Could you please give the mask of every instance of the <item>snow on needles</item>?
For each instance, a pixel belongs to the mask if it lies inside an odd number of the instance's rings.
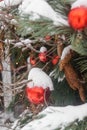
[[[87,103],[82,105],[77,106],[73,106],[59,107],[47,107],[45,110],[40,113],[39,113],[38,117],[41,116],[39,117],[43,117],[42,118],[34,120],[29,123],[24,127],[20,130],[52,130],[56,129],[61,128],[61,130],[62,130],[67,126],[71,124],[69,123],[75,122],[73,121],[79,120],[79,121],[83,119],[83,118],[87,116]]]
[[[61,59],[62,61],[65,57],[66,56],[70,53],[70,50],[72,50],[72,45],[68,45],[68,46],[64,48],[62,54]]]
[[[87,7],[87,0],[76,0],[71,6],[71,8],[75,8],[78,7],[83,6]]]
[[[22,1],[23,0],[4,0],[0,2],[0,7],[7,7],[5,6],[9,7],[7,6],[12,6],[20,4]]]
[[[55,12],[51,6],[45,1],[47,0],[2,0],[4,1],[0,2],[0,7],[4,7],[8,6],[19,5],[18,10],[19,10],[19,14],[21,15],[25,14],[23,15],[27,14],[31,15],[31,19],[34,20],[38,19],[39,17],[40,19],[40,16],[47,18],[50,20],[52,20],[55,25],[64,25],[69,26],[67,19],[68,18],[66,18],[62,15],[59,13]]]
[[[57,12],[55,12],[49,4],[44,0],[24,0],[20,6],[19,7],[19,12],[21,12],[25,14],[31,14],[35,16],[31,18],[37,19],[38,18],[40,17],[38,16],[42,16],[48,18],[54,22],[56,24],[64,24],[68,25],[67,21],[62,18],[62,16],[57,14]]]
[[[49,87],[50,91],[51,90],[55,89],[53,88],[53,84],[51,78],[43,71],[39,68],[32,68],[29,73],[28,78],[28,80],[33,80],[31,81],[27,84],[27,88],[29,85],[29,87],[38,86],[45,88]]]

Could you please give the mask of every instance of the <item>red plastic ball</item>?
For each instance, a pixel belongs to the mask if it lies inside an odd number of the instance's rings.
[[[50,95],[50,91],[48,86],[45,90],[43,87],[34,86],[33,88],[26,87],[26,91],[27,97],[30,102],[34,104],[38,104],[36,105],[43,103],[44,103],[45,100],[49,100],[48,99]]]
[[[46,41],[50,41],[51,40],[51,36],[50,35],[46,35],[45,38]]]
[[[47,54],[45,52],[41,52],[40,54],[39,52],[39,58],[41,62],[45,63],[47,60]]]
[[[60,58],[59,56],[54,56],[52,60],[52,64],[55,65],[57,64]]]
[[[72,28],[76,30],[80,30],[84,29],[87,25],[87,8],[85,7],[78,7],[73,9],[69,12],[68,19],[69,23]]]
[[[30,62],[33,66],[37,63],[36,62],[35,58],[30,58]]]
[[[44,101],[44,89],[42,87],[38,87],[36,86],[32,88],[28,88],[27,86],[26,91],[27,97],[31,103],[38,104],[45,102]]]

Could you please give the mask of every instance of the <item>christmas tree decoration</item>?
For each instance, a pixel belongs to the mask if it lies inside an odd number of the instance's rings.
[[[71,27],[76,30],[81,30],[85,28],[86,26],[87,28],[87,8],[82,6],[83,7],[79,7],[71,9],[68,15],[68,20]]]
[[[26,91],[26,93],[28,98],[31,103],[38,104],[45,103],[48,99],[50,95],[50,90],[51,92],[54,88],[53,89],[53,84],[51,78],[43,71],[39,68],[32,68],[30,72],[29,71],[28,80],[32,80],[27,84]]]
[[[54,56],[51,62],[52,62],[53,65],[56,65],[58,62],[60,58],[59,56]]]
[[[30,64],[34,66],[36,63],[36,59],[34,57],[30,57]]]
[[[51,36],[50,35],[46,35],[45,38],[46,41],[50,41],[51,40]]]
[[[40,52],[38,56],[41,62],[45,63],[45,61],[46,63],[48,59],[47,56],[47,48],[43,46],[40,48]]]
[[[38,105],[38,104],[42,104],[46,101],[45,100],[47,101],[50,95],[50,91],[49,88],[43,89],[45,88],[38,86],[40,87],[36,86],[33,86],[33,88],[29,88],[29,85],[26,89],[27,97],[31,103]]]
[[[41,62],[46,63],[48,59],[47,57],[47,53],[45,52],[41,53],[40,52],[38,56]]]

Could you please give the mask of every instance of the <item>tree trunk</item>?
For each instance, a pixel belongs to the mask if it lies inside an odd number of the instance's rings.
[[[5,48],[4,53],[5,51],[4,56],[2,60],[3,69],[2,74],[2,78],[3,86],[4,100],[4,105],[5,109],[8,107],[12,100],[12,92],[10,84],[11,84],[11,69],[10,62],[9,49],[9,45],[6,45]]]

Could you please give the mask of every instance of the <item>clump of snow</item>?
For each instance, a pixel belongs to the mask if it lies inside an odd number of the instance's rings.
[[[0,2],[0,7],[4,7],[2,8],[10,6],[18,5],[24,0],[4,0]]]
[[[40,87],[38,86],[45,88],[49,87],[50,91],[51,90],[55,89],[53,87],[53,83],[50,77],[43,71],[41,70],[43,69],[37,68],[32,68],[29,73],[28,78],[28,80],[32,80],[27,84],[27,88],[28,86],[31,87],[36,86]]]
[[[40,16],[44,17],[52,21],[54,21],[52,22],[56,25],[64,25],[69,26],[67,19],[68,18],[66,18],[62,15],[59,13],[58,13],[55,11],[53,9],[47,2],[46,0],[4,0],[0,2],[0,7],[4,8],[5,7],[17,5],[19,5],[18,10],[19,10],[19,14],[22,16],[26,14],[31,15],[30,19],[35,20],[40,18]]]
[[[23,13],[27,14],[31,14],[32,12],[40,15],[51,19],[54,20],[58,19],[57,18],[57,14],[56,13],[51,7],[45,0],[24,0],[20,6],[19,7],[19,11],[21,11]]]
[[[85,104],[77,106],[73,106],[59,107],[51,107],[51,106],[46,108],[45,110],[40,113],[39,112],[38,118],[39,118],[34,120],[29,123],[24,127],[20,130],[52,130],[56,129],[61,128],[61,130],[62,130],[71,123],[77,120],[83,120],[83,118],[87,116],[87,103],[85,103]],[[39,117],[41,117],[43,118],[40,118]]]
[[[15,43],[14,47],[19,47],[26,46],[30,47],[32,42],[32,40],[28,39],[20,39],[20,42]]]
[[[62,76],[64,77],[58,77],[58,82],[61,82],[65,79],[65,75]]]
[[[7,122],[6,124],[7,119],[8,120],[12,122],[16,121],[15,120],[14,116],[12,112],[6,112],[0,111],[0,129],[3,130],[12,130],[10,128],[12,124]]]
[[[17,25],[19,23],[14,19],[13,19],[9,22],[13,25]]]
[[[28,14],[32,16],[31,18],[34,20],[40,18],[40,16],[42,16],[49,19],[53,21],[55,25],[59,25],[63,24],[64,25],[68,25],[67,19],[66,21],[63,16],[60,14],[59,14],[53,10],[53,8],[45,1],[47,0],[24,0],[20,6],[19,7],[19,13],[22,14]]]
[[[83,6],[87,7],[87,0],[76,0],[71,6],[72,9],[78,7]]]
[[[40,52],[42,52],[42,53],[47,51],[47,48],[43,46],[40,48]]]
[[[61,60],[65,58],[65,56],[67,56],[70,52],[71,48],[72,50],[72,45],[68,45],[68,46],[64,48],[62,53]]]

